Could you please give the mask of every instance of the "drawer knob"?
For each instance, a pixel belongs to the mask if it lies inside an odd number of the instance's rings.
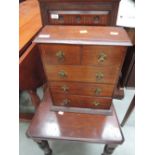
[[[57,52],[56,55],[57,59],[60,60],[64,60],[64,54],[61,50]]]
[[[99,18],[100,20],[99,16],[95,16],[94,19],[94,23],[97,23],[95,24],[99,23]]]
[[[61,87],[64,92],[68,92],[69,88],[68,86],[64,85]]]
[[[62,105],[64,105],[64,106],[69,104],[70,102],[70,100],[68,99],[64,99]]]
[[[107,55],[103,53],[100,53],[99,57],[98,55],[98,61],[99,63],[103,63],[107,57]]]
[[[98,95],[102,92],[102,89],[100,88],[96,88],[95,90],[95,94]]]
[[[81,17],[80,16],[76,16],[76,20],[78,24],[79,23],[81,22]]]
[[[96,106],[100,105],[100,102],[96,101],[93,101],[92,104]]]
[[[104,75],[102,72],[98,72],[97,74],[96,72],[96,80],[99,80],[103,79]]]
[[[60,78],[64,78],[67,77],[67,73],[64,71],[59,71],[58,74]]]

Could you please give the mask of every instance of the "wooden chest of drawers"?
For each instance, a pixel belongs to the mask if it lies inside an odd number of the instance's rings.
[[[48,83],[49,88],[51,93],[51,97],[54,105],[60,107],[90,108],[97,109],[110,109],[112,101],[113,96],[113,92],[118,80],[123,61],[126,53],[127,46],[131,46],[131,43],[124,29],[115,27],[101,27],[79,26],[45,26],[39,34],[34,40],[38,45],[41,53],[42,61],[46,75]]]
[[[62,1],[54,0],[39,0],[41,12],[42,20],[43,25],[90,25],[101,26],[115,25],[117,16],[118,8],[120,0],[60,0]]]

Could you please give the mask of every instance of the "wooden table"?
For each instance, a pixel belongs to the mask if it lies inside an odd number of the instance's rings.
[[[50,110],[51,106],[51,101],[50,96],[48,91],[47,91],[44,98],[42,102],[39,106],[27,131],[27,136],[37,142],[40,147],[44,151],[45,155],[50,155],[52,154],[52,150],[49,146],[47,140],[66,140],[77,141],[86,142],[97,143],[106,144],[102,155],[108,155],[112,154],[117,145],[122,144],[124,140],[124,139],[116,114],[114,107],[112,105],[112,115],[110,116],[98,115],[87,114],[60,112],[54,112]]]

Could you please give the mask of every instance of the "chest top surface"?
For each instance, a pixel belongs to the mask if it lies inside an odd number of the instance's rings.
[[[97,26],[99,27],[87,26],[54,26],[49,25],[45,26],[34,40],[35,43],[48,43],[67,44],[71,44],[90,45],[110,45],[127,46],[131,46],[132,44],[126,32],[123,28],[117,27],[105,27]]]

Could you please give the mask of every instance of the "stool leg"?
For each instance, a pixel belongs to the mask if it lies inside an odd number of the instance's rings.
[[[35,140],[35,141],[38,145],[44,152],[44,155],[52,155],[52,150],[49,146],[48,141],[44,140],[38,141]]]
[[[101,155],[112,155],[112,154],[116,148],[118,146],[116,144],[110,145],[112,144],[108,145],[105,145],[103,154]]]

